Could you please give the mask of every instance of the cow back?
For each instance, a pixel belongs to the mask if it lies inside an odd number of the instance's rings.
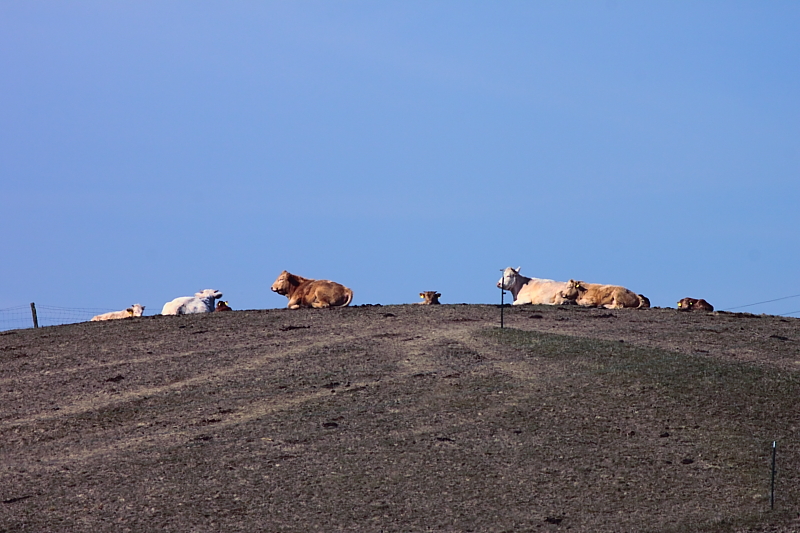
[[[683,311],[700,311],[713,312],[714,308],[713,306],[703,299],[699,299],[686,297],[682,299],[678,302],[678,310]]]
[[[522,286],[515,299],[514,304],[518,305],[523,304],[536,304],[557,305],[569,303],[571,301],[563,295],[564,292],[567,288],[567,283],[546,279],[530,278],[528,282]]]
[[[623,308],[632,308],[645,307],[644,302],[638,295],[626,288],[621,286],[596,284],[590,283],[580,282],[580,287],[579,294],[575,301],[578,305],[590,307]]]
[[[350,304],[353,295],[352,290],[338,283],[327,280],[307,280],[299,284],[291,298],[296,301],[303,307],[315,307],[319,308],[326,307],[346,306]]]

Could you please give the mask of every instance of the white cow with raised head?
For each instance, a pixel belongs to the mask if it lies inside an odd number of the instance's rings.
[[[161,314],[164,315],[176,315],[206,313],[214,312],[215,306],[215,300],[220,298],[224,295],[216,289],[206,289],[196,293],[194,297],[180,297],[166,303],[163,308]]]
[[[497,282],[497,287],[511,292],[514,298],[513,305],[536,304],[558,305],[572,303],[569,299],[565,298],[562,293],[567,289],[567,283],[548,279],[530,278],[519,274],[521,267],[515,269],[509,267],[503,270],[503,277]]]

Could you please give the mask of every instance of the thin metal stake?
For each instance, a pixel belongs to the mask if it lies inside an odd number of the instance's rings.
[[[504,327],[504,297],[505,291],[501,286],[501,324],[500,326],[502,330]]]
[[[771,509],[774,509],[775,489],[776,460],[776,441],[773,441],[772,460],[771,485],[771,495],[770,497]]]

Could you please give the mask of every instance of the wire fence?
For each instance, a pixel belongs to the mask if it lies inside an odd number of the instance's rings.
[[[735,309],[739,309],[773,302],[800,297],[800,293],[796,295],[787,296],[783,297],[754,303],[733,307],[724,309],[723,311],[730,311]],[[796,311],[788,313],[783,313],[779,316],[794,314],[800,312],[800,311]]]
[[[96,315],[119,310],[106,308],[69,308],[50,306],[35,305],[38,327],[69,324],[89,321]],[[23,305],[4,309],[0,309],[0,331],[16,329],[34,328],[34,319],[33,306]]]

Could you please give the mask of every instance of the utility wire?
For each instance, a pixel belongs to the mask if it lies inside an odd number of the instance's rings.
[[[777,301],[793,298],[800,297],[800,294],[796,295],[788,296],[771,300],[754,303],[741,306],[733,307],[722,310],[725,311],[758,305],[766,303],[776,302]]]

